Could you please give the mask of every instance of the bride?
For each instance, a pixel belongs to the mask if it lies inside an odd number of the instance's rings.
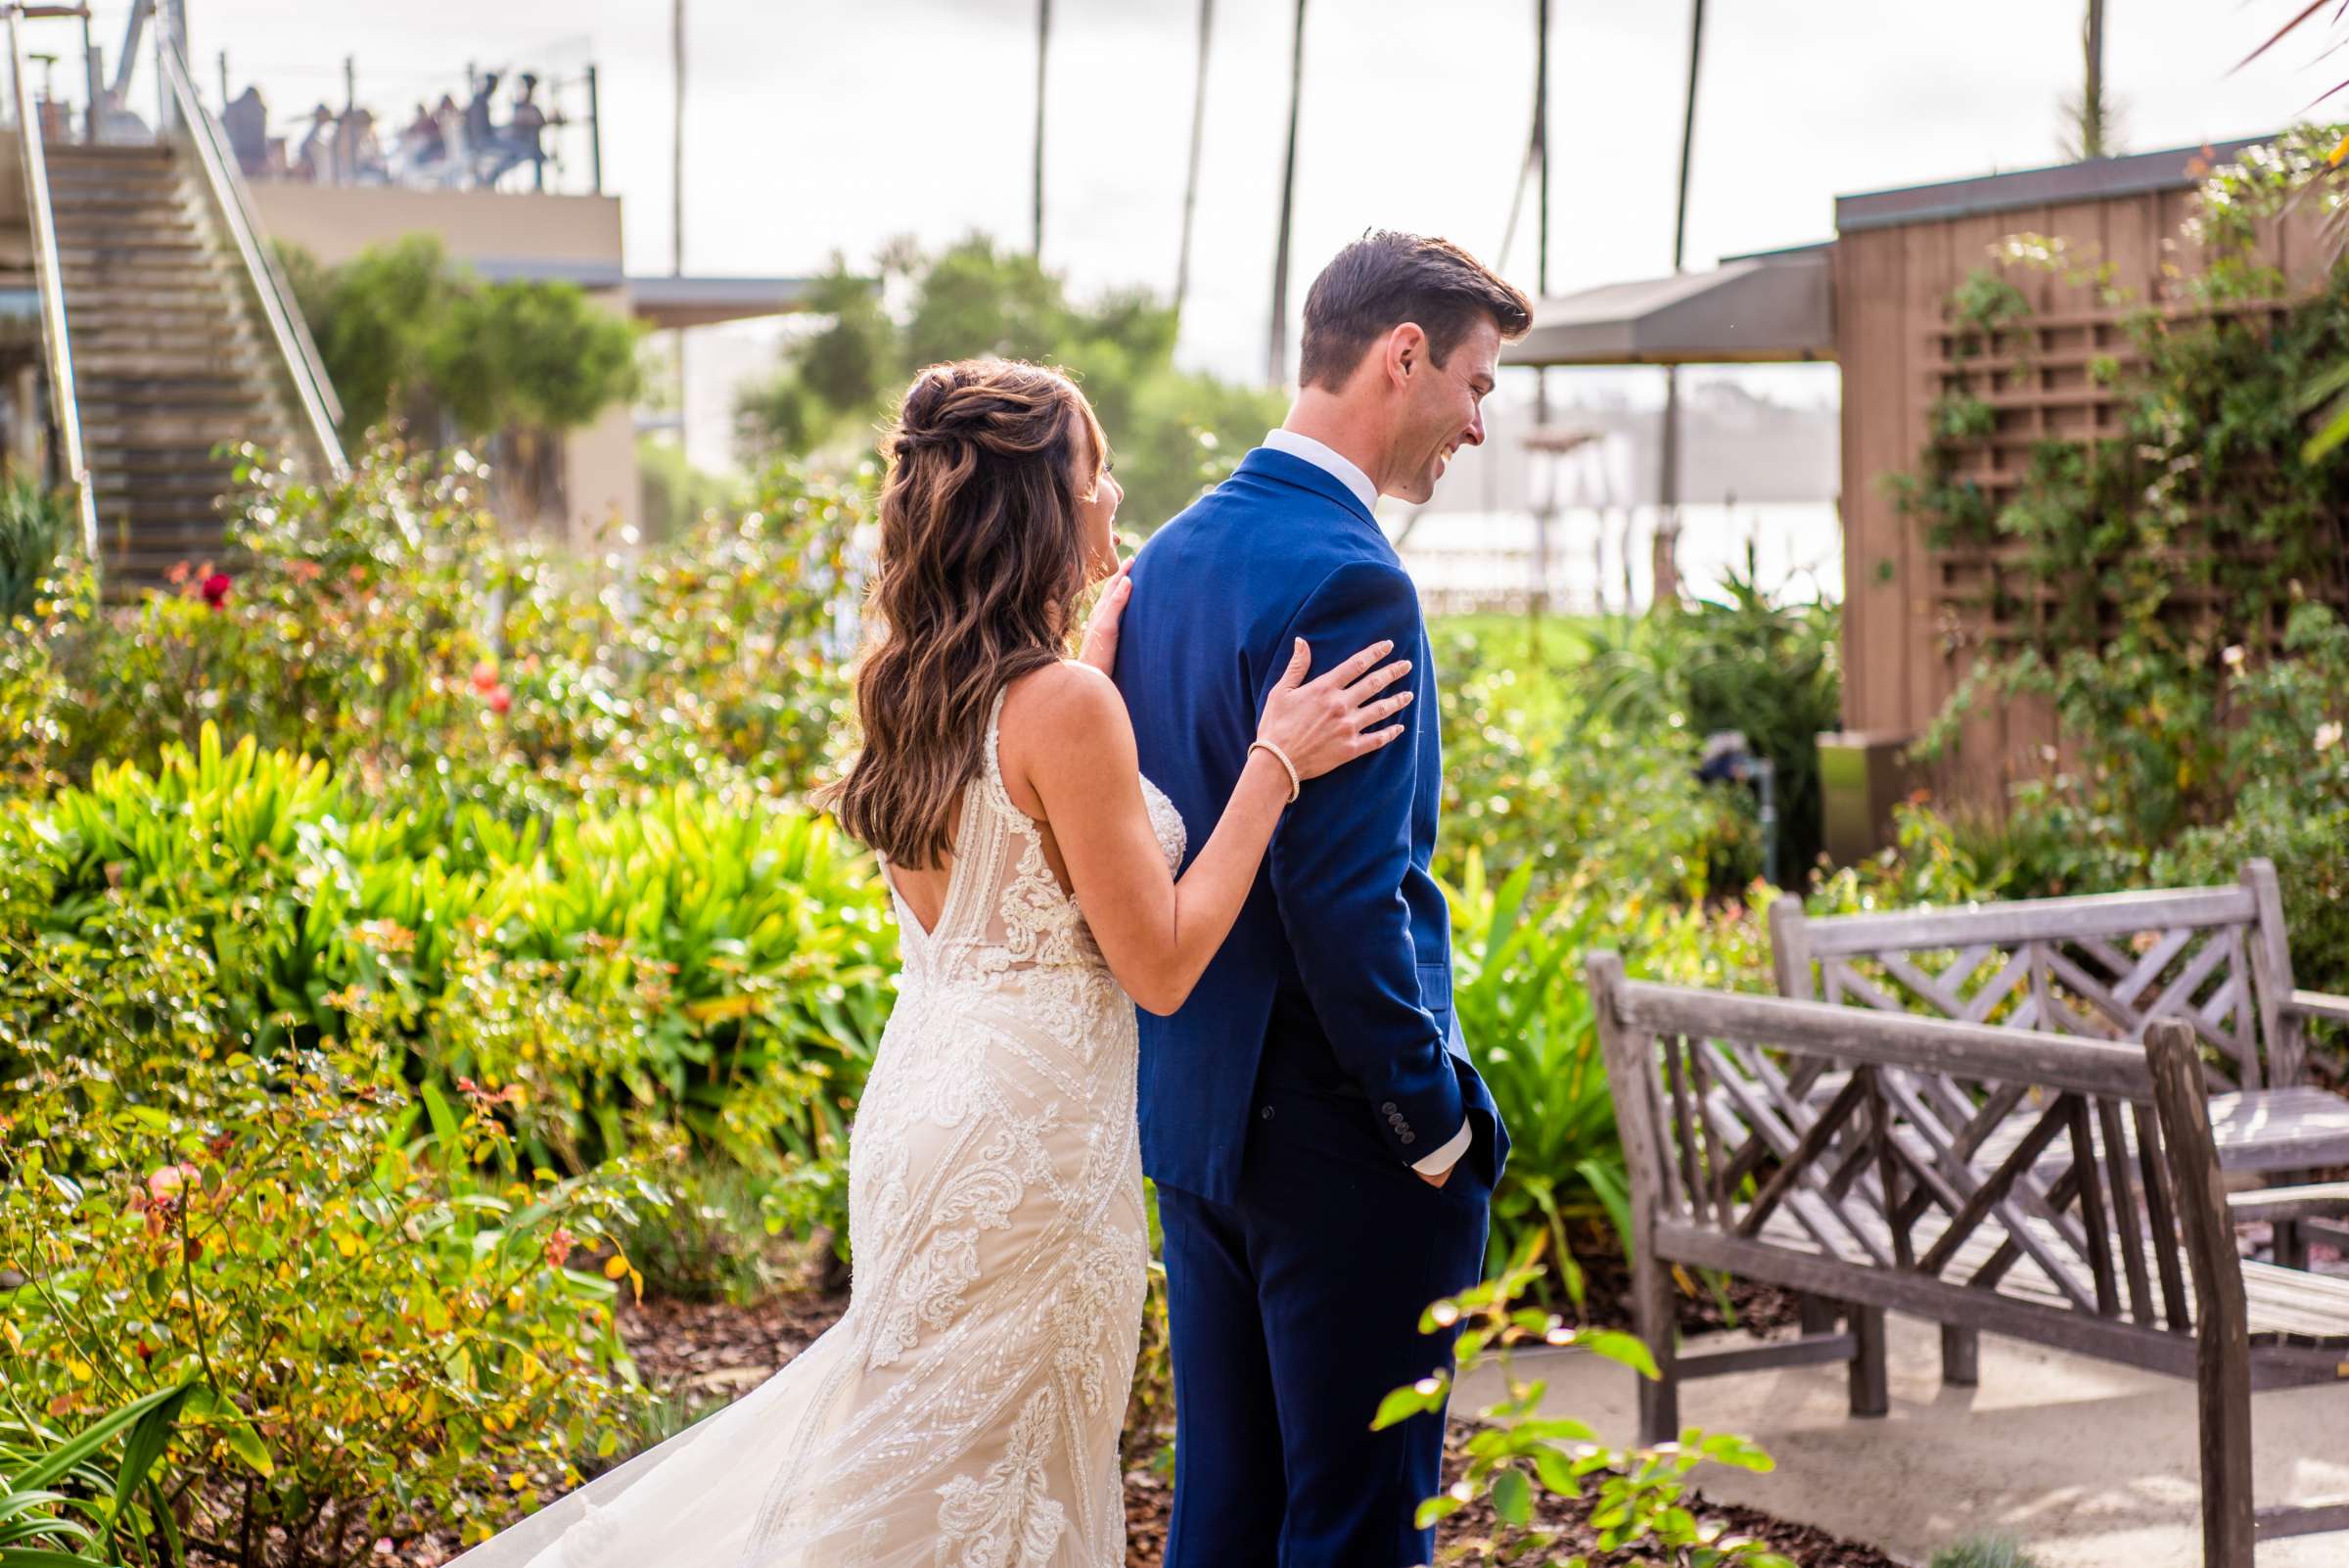
[[[1119,570],[1112,525],[1121,494],[1094,411],[1063,375],[1026,364],[972,360],[923,371],[887,440],[873,642],[855,686],[865,747],[831,801],[845,827],[877,850],[892,890],[904,956],[898,997],[858,1109],[851,1155],[852,1305],[836,1327],[746,1398],[457,1559],[466,1568],[1114,1568],[1126,1559],[1119,1442],[1149,1262],[1135,1115],[1136,1003],[1162,1014],[1180,1006],[1229,931],[1296,785],[1394,740],[1408,694],[1379,695],[1408,669],[1377,643],[1311,681],[1305,644],[1263,708],[1258,738],[1219,823],[1184,872],[1185,824],[1138,769],[1134,737],[1109,673],[1128,582],[1112,583],[1074,662],[1066,658],[1082,594]]]

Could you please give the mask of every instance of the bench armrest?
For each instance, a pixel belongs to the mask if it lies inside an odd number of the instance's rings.
[[[2284,1005],[2285,1010],[2303,1017],[2349,1025],[2349,996],[2340,995],[2305,990],[2294,990]]]
[[[2251,1221],[2280,1222],[2349,1215],[2349,1180],[2253,1189],[2230,1194],[2228,1200],[2232,1219],[2238,1222]]]

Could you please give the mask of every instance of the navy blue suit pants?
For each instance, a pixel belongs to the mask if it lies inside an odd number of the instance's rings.
[[[1440,1489],[1442,1415],[1420,1415],[1381,1433],[1369,1425],[1386,1393],[1450,1365],[1453,1333],[1420,1334],[1419,1317],[1432,1301],[1470,1288],[1481,1276],[1490,1194],[1489,1150],[1471,1148],[1440,1190],[1397,1161],[1373,1129],[1371,1108],[1359,1096],[1299,1086],[1259,1086],[1236,1203],[1224,1204],[1163,1185],[1158,1190],[1170,1298],[1178,1440],[1167,1568],[1405,1568],[1433,1560],[1432,1533],[1414,1528],[1416,1506]]]

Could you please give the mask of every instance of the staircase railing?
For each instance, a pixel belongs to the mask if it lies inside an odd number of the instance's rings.
[[[293,300],[293,292],[271,253],[260,240],[239,165],[229,155],[223,132],[197,94],[185,63],[167,28],[161,29],[156,53],[175,114],[168,135],[191,148],[217,214],[232,239],[275,343],[320,460],[333,478],[345,478],[349,470],[336,430],[343,413],[311,336]]]
[[[83,552],[94,569],[101,561],[95,496],[83,446],[53,210],[47,173],[40,107],[26,88],[27,61],[22,30],[23,20],[52,17],[87,17],[83,6],[10,6],[5,7],[9,48],[10,80],[17,119],[50,384],[50,397],[58,433],[60,465],[72,487]]]

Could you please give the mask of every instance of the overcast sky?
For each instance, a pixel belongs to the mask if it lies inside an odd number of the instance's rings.
[[[707,273],[803,273],[838,250],[858,260],[894,233],[942,244],[979,227],[1023,244],[1028,228],[1036,0],[688,0],[686,270]],[[1829,236],[1834,195],[2056,161],[2059,98],[2080,79],[2079,4],[2066,0],[1712,0],[1701,82],[1688,240],[1689,262]],[[1369,224],[1441,232],[1489,256],[1498,249],[1531,115],[1533,0],[1310,0],[1291,304],[1325,255]],[[590,59],[602,68],[607,187],[624,196],[629,269],[665,272],[671,253],[669,0],[186,0],[197,78],[211,96],[223,49],[235,83],[257,79],[282,129],[322,96],[341,102],[341,57],[356,55],[360,100],[400,118],[427,92],[462,91],[465,63],[575,74]],[[1045,259],[1084,289],[1135,283],[1172,288],[1194,73],[1197,0],[1056,0],[1048,90]],[[1688,0],[1552,0],[1552,292],[1668,271]],[[1185,361],[1249,376],[1264,364],[1288,64],[1287,0],[1222,0],[1217,5],[1192,296],[1181,350]],[[2108,0],[2108,73],[2128,149],[2149,150],[2274,129],[2327,85],[2312,35],[2234,74],[2229,69],[2294,9],[2291,0]],[[1507,264],[1518,282],[1534,283],[1530,218]],[[97,5],[100,39],[118,41],[127,0]]]

